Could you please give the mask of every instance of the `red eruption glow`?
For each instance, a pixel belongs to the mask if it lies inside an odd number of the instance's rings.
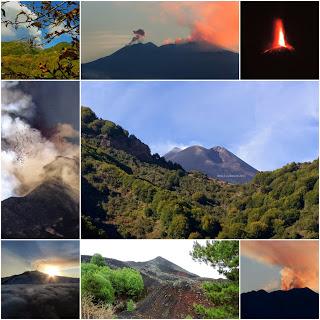
[[[281,50],[286,50],[293,51],[294,47],[289,44],[286,39],[284,26],[283,25],[283,21],[280,19],[276,19],[274,22],[274,33],[273,40],[272,44],[270,48],[264,51],[264,53],[268,53]]]
[[[199,2],[195,1],[163,1],[161,4],[161,10],[156,19],[163,19],[161,23],[165,23],[167,19],[171,18],[175,19],[180,26],[185,27],[189,29],[189,35],[185,37],[181,37],[174,39],[171,38],[164,40],[164,44],[175,43],[200,42],[205,42],[212,45],[233,51],[238,52],[239,48],[239,3],[236,1],[204,1]]]

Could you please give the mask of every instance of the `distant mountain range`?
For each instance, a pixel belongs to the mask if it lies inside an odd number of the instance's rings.
[[[277,290],[269,293],[263,290],[247,292],[241,294],[241,318],[248,319],[319,319],[319,294],[308,288],[296,288],[287,291]]]
[[[228,182],[238,184],[245,183],[251,181],[258,172],[258,171],[226,149],[219,146],[208,149],[201,146],[191,146],[185,149],[175,148],[163,156],[168,161],[180,164],[186,171],[199,171],[207,175],[212,178],[216,178]]]
[[[33,285],[38,284],[59,283],[79,283],[79,278],[76,278],[60,276],[49,277],[48,274],[43,273],[38,271],[27,271],[23,273],[16,275],[1,278],[1,284],[4,285]]]
[[[13,197],[6,199],[1,202],[2,234],[2,238],[77,238],[79,233],[79,192],[76,186],[72,187],[68,184],[64,182],[62,176],[66,174],[79,177],[79,165],[78,160],[64,157],[58,157],[53,162],[44,167],[46,177],[43,182],[26,195],[21,197]]]
[[[120,49],[109,56],[103,57],[94,61],[82,64],[82,78],[87,79],[238,79],[239,54],[220,48],[215,47],[205,42],[190,42],[179,44],[170,44],[158,46],[150,42],[144,44],[140,43],[126,46]]]
[[[193,304],[202,304],[207,306],[211,304],[209,300],[205,295],[202,289],[202,282],[209,281],[219,282],[227,280],[221,279],[213,279],[203,278],[187,271],[170,261],[161,257],[156,258],[145,262],[121,261],[115,259],[105,258],[105,261],[108,266],[114,269],[126,267],[132,268],[138,270],[141,274],[143,278],[145,289],[145,294],[143,298],[137,302],[136,308],[134,312],[122,312],[116,315],[120,318],[158,319],[163,318],[167,319],[184,318],[191,315],[195,317],[197,316],[194,312]],[[91,256],[84,255],[80,257],[82,262],[90,262]]]

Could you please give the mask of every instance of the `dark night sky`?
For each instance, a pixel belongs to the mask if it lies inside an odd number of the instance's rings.
[[[318,78],[318,54],[319,39],[318,25],[319,17],[318,11],[319,3],[314,1],[309,2],[305,1],[301,2],[241,2],[241,78],[246,79],[314,79]],[[265,55],[261,53],[268,48],[268,44],[272,41],[273,35],[273,20],[280,17],[283,21],[287,40],[295,49],[295,51],[286,55]]]

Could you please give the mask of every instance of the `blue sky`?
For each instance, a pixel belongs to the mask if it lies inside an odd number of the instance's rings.
[[[129,131],[151,147],[153,153],[157,152],[162,155],[176,146],[183,147],[194,145],[201,145],[208,148],[219,145],[226,148],[259,170],[273,170],[293,161],[300,162],[313,160],[318,157],[318,82],[288,81],[231,81],[181,82],[177,81],[165,82],[132,82],[128,81],[114,82],[88,82],[82,82],[82,105],[91,107],[99,117],[113,121]]]
[[[17,274],[20,274],[26,271],[36,270],[43,271],[44,267],[48,265],[54,265],[58,267],[60,271],[59,275],[77,277],[79,276],[79,241],[41,241],[31,240],[33,241],[2,241],[1,246],[1,277]]]
[[[10,26],[7,27],[2,23],[1,30],[2,41],[6,41],[25,40],[36,37],[38,43],[42,43],[46,34],[55,30],[59,30],[59,26],[56,27],[49,30],[48,28],[40,29],[30,26],[27,24],[20,24],[19,28],[16,29]],[[15,20],[16,17],[19,12],[24,11],[31,15],[32,13],[31,9],[27,8],[28,1],[8,1],[3,7],[6,13],[6,18],[11,21]],[[51,47],[61,42],[71,42],[72,38],[68,35],[64,34],[54,39],[49,43],[45,44],[44,47],[47,48]],[[19,22],[25,21],[25,17],[21,14],[18,18]],[[40,1],[33,4],[37,7],[41,5]],[[60,1],[53,1],[52,5],[58,4]],[[76,7],[74,4],[72,8]]]

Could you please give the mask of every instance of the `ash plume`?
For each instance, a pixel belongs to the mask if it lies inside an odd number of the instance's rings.
[[[174,43],[178,44],[181,43],[194,42],[207,43],[213,46],[238,52],[239,48],[239,4],[234,1],[225,1],[205,2],[183,1],[185,2],[169,1],[171,2],[162,2],[160,15],[163,19],[166,15],[176,20],[179,25],[189,29],[189,35],[186,37],[173,39],[169,38],[164,41],[164,44]]]
[[[142,29],[137,29],[139,30],[134,30],[133,33],[134,35],[128,45],[133,45],[131,44],[142,42],[144,39],[145,35],[145,31]]]
[[[299,241],[286,240],[280,241],[271,240],[269,241],[245,241],[241,243],[241,254],[257,261],[273,266],[277,266],[281,268],[280,276],[281,278],[281,290],[289,290],[295,288],[302,288],[307,287],[318,292],[319,288],[319,246],[318,242],[313,240]]]
[[[70,138],[76,136],[76,131],[68,124],[58,124],[52,131],[51,135],[45,137],[42,132],[33,126],[33,120],[37,112],[37,106],[33,103],[32,96],[24,92],[18,88],[18,82],[6,82],[2,84],[2,105],[1,132],[2,136],[1,140],[2,144],[1,156],[2,174],[1,180],[2,184],[2,200],[14,196],[23,196],[33,189],[47,178],[44,167],[53,161],[59,156],[74,158],[79,159],[79,154],[78,146],[72,142]],[[75,178],[68,180],[63,182],[74,184]],[[77,185],[73,185],[72,188],[77,188]]]

